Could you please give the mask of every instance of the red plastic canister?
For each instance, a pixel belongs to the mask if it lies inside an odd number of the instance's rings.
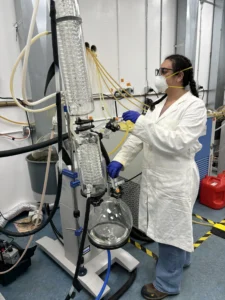
[[[216,177],[214,176],[207,176],[201,181],[200,190],[200,203],[204,205],[217,210],[225,207],[225,172],[223,172]]]

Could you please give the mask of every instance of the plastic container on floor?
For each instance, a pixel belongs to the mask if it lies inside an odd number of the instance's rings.
[[[216,210],[221,209],[225,207],[225,172],[223,172],[216,177],[212,176],[207,176],[201,181],[200,192],[200,203],[211,208]]]

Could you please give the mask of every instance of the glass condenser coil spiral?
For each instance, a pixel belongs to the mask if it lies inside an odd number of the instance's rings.
[[[92,196],[95,196],[104,193],[106,188],[106,175],[104,171],[106,169],[103,158],[102,159],[98,136],[94,133],[90,132],[85,133],[81,134],[77,137],[76,141],[77,157],[78,162],[81,181],[82,190],[86,195],[88,190],[90,191]]]
[[[89,114],[94,110],[94,106],[89,78],[87,68],[82,28],[79,8],[77,0],[56,0],[57,25],[58,47],[61,71],[65,90],[65,97],[68,108],[68,111],[71,116],[79,116]]]

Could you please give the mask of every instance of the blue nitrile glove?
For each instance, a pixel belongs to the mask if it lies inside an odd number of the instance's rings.
[[[122,164],[116,161],[112,161],[108,166],[107,168],[109,176],[113,179],[118,177],[121,170],[122,170],[123,166]]]
[[[128,111],[124,113],[123,113],[122,117],[124,121],[128,121],[128,120],[134,123],[136,123],[137,119],[139,118],[140,114],[139,112],[130,110],[131,111]]]

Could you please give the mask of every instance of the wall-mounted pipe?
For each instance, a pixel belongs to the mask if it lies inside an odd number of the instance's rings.
[[[199,84],[199,79],[200,63],[200,59],[201,49],[202,33],[202,24],[203,8],[203,4],[205,3],[201,2],[200,16],[199,29],[199,44],[198,48],[197,65],[197,72],[196,79],[198,86]]]
[[[145,61],[145,73],[146,85],[147,89],[149,87],[148,76],[148,0],[146,0],[145,3],[145,56],[146,54]]]
[[[118,80],[120,83],[121,78],[120,77],[120,47],[119,32],[119,0],[116,0],[116,8],[117,24],[117,56],[118,72]]]
[[[0,101],[0,107],[14,107],[18,105],[13,101]]]
[[[210,82],[210,73],[212,61],[212,55],[213,39],[214,22],[215,16],[215,0],[213,2],[213,14],[212,21],[211,36],[210,54],[209,67],[208,71],[208,75],[207,90],[209,90]],[[207,94],[206,102],[206,106],[208,106],[209,96],[208,92]]]
[[[174,48],[174,53],[177,53],[178,41],[178,10],[179,12],[178,7],[179,3],[178,5],[178,0],[176,0],[176,21],[175,36],[175,40],[176,38]]]
[[[163,0],[160,0],[160,44],[159,59],[159,66],[161,65],[162,61],[162,35],[163,25],[162,21],[163,15]]]

